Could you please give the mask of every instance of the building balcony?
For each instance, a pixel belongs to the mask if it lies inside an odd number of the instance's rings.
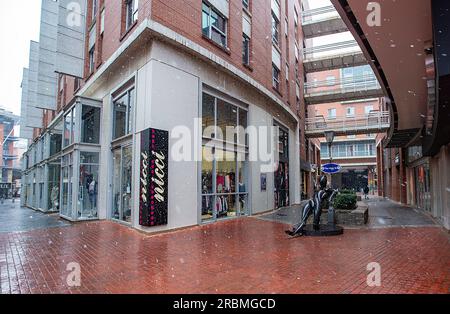
[[[391,122],[390,119],[390,115],[388,111],[371,111],[368,115],[364,115],[349,117],[326,118],[323,116],[317,116],[313,118],[307,118],[305,126],[306,130],[305,133],[308,138],[323,138],[325,132],[333,131],[336,136],[343,136],[363,134],[372,134],[386,132],[390,127]]]

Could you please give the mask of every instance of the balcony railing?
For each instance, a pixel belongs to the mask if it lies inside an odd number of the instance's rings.
[[[19,137],[14,136],[10,136],[6,138],[5,137],[5,141],[18,141],[20,140]]]
[[[333,94],[341,94],[371,90],[376,90],[381,89],[380,85],[375,75],[373,74],[369,74],[367,75],[355,76],[339,79],[341,80],[330,80],[310,82],[305,84],[305,97],[312,96],[317,96]]]
[[[305,127],[306,129],[306,134],[315,137],[323,137],[325,132],[330,131],[334,131],[337,136],[343,135],[370,134],[378,133],[386,131],[390,126],[390,115],[388,111],[372,111],[366,115],[357,115],[350,117],[346,117],[326,118],[323,116],[317,116],[313,118],[307,118]]]
[[[302,22],[304,26],[304,24],[313,23],[319,20],[323,20],[326,19],[339,17],[338,13],[335,9],[333,5],[329,5],[331,6],[327,6],[319,8],[314,9],[306,10],[301,13]]]
[[[355,40],[350,40],[341,42],[318,46],[304,48],[304,58],[307,59],[329,56],[333,56],[345,53],[354,52],[362,52],[358,44]]]

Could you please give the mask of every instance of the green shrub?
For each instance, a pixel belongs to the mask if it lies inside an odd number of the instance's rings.
[[[335,197],[334,202],[333,204],[335,209],[350,210],[356,209],[357,205],[357,198],[356,194],[344,194],[340,193]]]
[[[342,189],[344,190],[340,190],[339,193],[344,194],[356,194],[356,191],[347,189]]]

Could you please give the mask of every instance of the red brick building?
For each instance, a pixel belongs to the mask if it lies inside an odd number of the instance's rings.
[[[300,1],[275,0],[269,1],[214,0],[196,1],[129,0],[117,1],[88,0],[86,6],[70,7],[73,3],[61,1],[58,7],[45,0],[42,4],[59,17],[59,24],[54,25],[56,41],[54,69],[59,75],[55,81],[54,104],[42,110],[42,123],[33,128],[33,142],[26,156],[27,196],[23,201],[25,205],[42,210],[59,210],[62,217],[72,220],[101,219],[118,220],[147,231],[172,229],[228,217],[253,214],[300,202],[301,196],[312,195],[314,164],[320,164],[318,142],[306,140],[304,134],[305,106],[302,94],[304,79],[302,49],[304,41],[300,15],[302,8]],[[140,224],[138,174],[142,132],[149,127],[171,132],[182,125],[202,144],[192,146],[194,151],[209,149],[208,140],[222,141],[215,132],[207,136],[204,132],[207,127],[219,128],[226,123],[236,126],[251,126],[259,129],[277,127],[278,131],[273,143],[269,141],[269,150],[277,161],[269,172],[266,161],[251,160],[252,151],[262,136],[248,133],[248,140],[238,140],[234,148],[224,150],[227,155],[245,154],[245,160],[234,165],[234,160],[221,162],[216,155],[211,163],[186,161],[169,163],[169,220],[166,225],[150,229]],[[72,25],[69,32],[64,24],[77,9],[83,25]],[[97,184],[95,197],[88,197],[89,181]],[[201,136],[196,134],[196,121],[202,117]],[[33,108],[45,107],[38,100]],[[184,213],[179,212],[180,207],[187,207]],[[189,182],[184,186],[175,182]]]

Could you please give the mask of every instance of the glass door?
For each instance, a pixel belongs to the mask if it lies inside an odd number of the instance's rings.
[[[117,148],[113,152],[113,189],[112,219],[128,223],[131,223],[132,211],[132,176],[133,172],[132,161],[132,145],[128,145]]]

